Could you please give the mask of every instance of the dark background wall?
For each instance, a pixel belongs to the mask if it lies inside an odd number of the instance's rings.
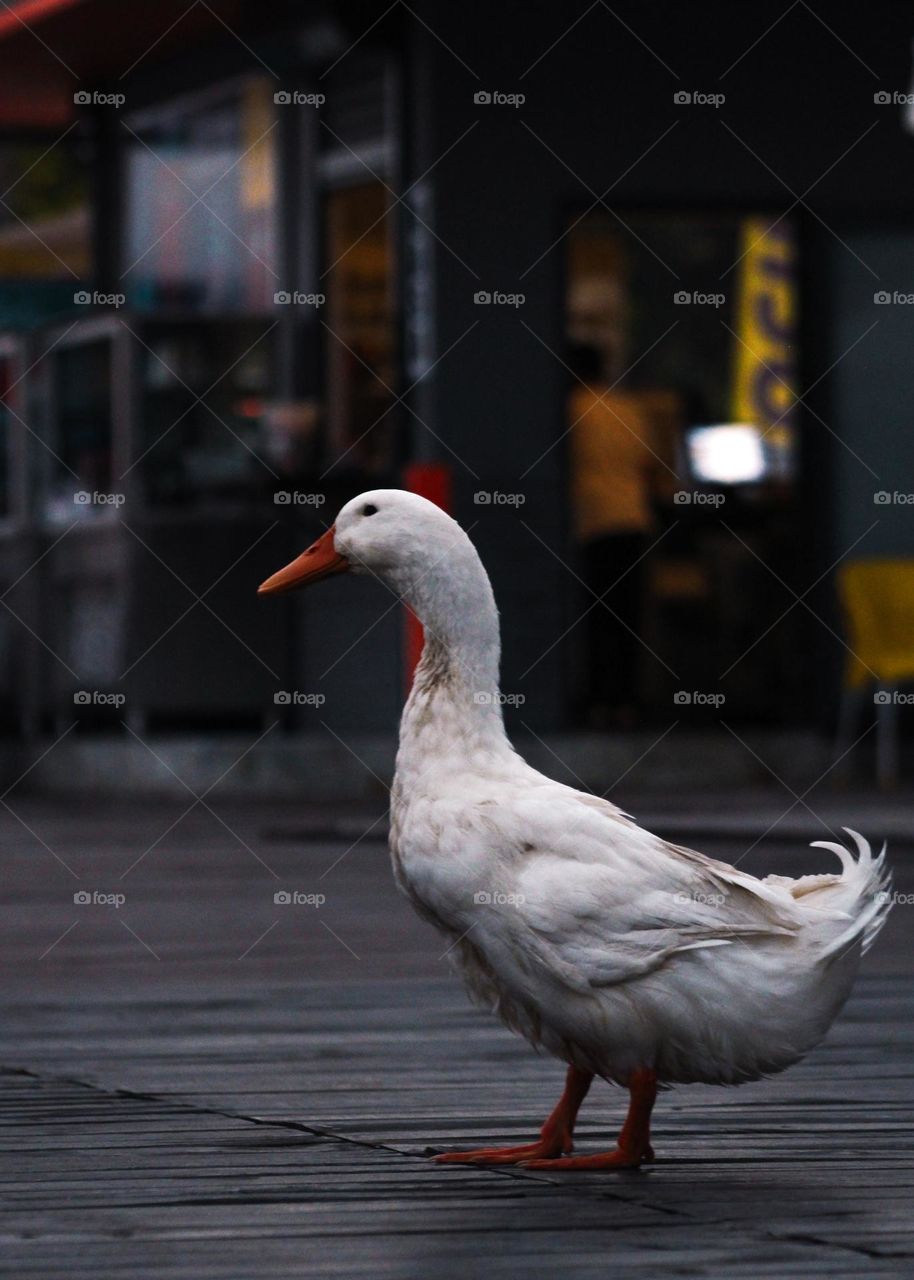
[[[833,301],[830,330],[835,359],[854,345],[836,367],[829,380],[844,447],[835,447],[833,473],[842,500],[836,510],[834,537],[837,552],[877,520],[879,524],[866,539],[867,550],[880,554],[910,554],[914,529],[914,279],[914,233],[896,226],[880,231],[848,228],[846,243],[880,274],[875,288],[892,296],[893,302],[874,305],[874,288],[841,246],[829,247]],[[893,299],[900,293],[910,300],[904,303]]]
[[[496,488],[524,493],[523,519],[565,560],[568,556],[563,447],[523,474],[563,431],[564,242],[552,247],[570,218],[603,194],[622,219],[634,209],[735,209],[780,214],[793,207],[801,228],[804,382],[819,381],[810,402],[819,416],[804,419],[803,511],[807,528],[795,563],[797,588],[805,586],[870,523],[874,489],[891,489],[912,449],[908,420],[912,308],[873,306],[875,289],[914,288],[914,242],[907,225],[914,208],[914,139],[901,129],[902,106],[875,104],[874,93],[909,91],[913,17],[907,6],[879,2],[860,9],[824,7],[819,18],[807,6],[657,5],[604,5],[429,3],[416,10],[437,33],[414,32],[412,76],[434,87],[430,102],[408,117],[415,176],[455,144],[433,170],[436,281],[439,352],[456,343],[433,372],[434,426],[466,464],[454,462],[462,521],[480,520],[474,535],[493,574],[505,621],[505,684],[512,684],[562,630],[557,621],[573,607],[574,580],[533,535],[498,509],[473,507],[473,491]],[[568,641],[542,660],[527,680],[530,725],[555,723],[567,691]],[[858,552],[913,549],[911,513],[893,509],[893,517]],[[473,306],[477,288],[524,292],[527,301],[518,311]],[[473,104],[478,89],[526,94],[522,107]],[[727,95],[721,107],[674,104],[679,90]],[[845,440],[886,481],[878,483],[834,438]],[[847,357],[842,355],[876,317],[881,322]],[[816,643],[829,642],[816,626]]]

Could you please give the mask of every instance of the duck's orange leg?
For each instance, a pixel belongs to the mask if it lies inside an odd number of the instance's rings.
[[[550,1158],[532,1157],[520,1161],[525,1168],[556,1171],[597,1170],[612,1168],[636,1168],[645,1160],[653,1160],[653,1151],[650,1145],[650,1119],[657,1092],[657,1079],[655,1071],[645,1068],[634,1071],[629,1079],[630,1102],[627,1116],[617,1141],[617,1148],[611,1152],[570,1158]]]
[[[578,1111],[587,1093],[593,1078],[592,1073],[582,1071],[572,1066],[568,1069],[564,1091],[558,1103],[542,1127],[540,1139],[536,1142],[520,1146],[501,1148],[485,1148],[441,1154],[434,1157],[437,1163],[471,1164],[516,1164],[540,1158],[556,1157],[573,1149],[573,1130]]]

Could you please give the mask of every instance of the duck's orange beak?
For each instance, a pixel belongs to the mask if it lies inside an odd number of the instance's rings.
[[[258,589],[258,595],[269,595],[280,594],[319,580],[349,570],[349,562],[334,546],[335,528],[331,527],[303,553],[261,584]]]

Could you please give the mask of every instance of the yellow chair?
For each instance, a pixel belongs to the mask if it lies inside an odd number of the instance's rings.
[[[849,650],[843,685],[838,734],[838,761],[849,752],[855,724],[868,694],[877,706],[877,777],[881,787],[895,784],[898,775],[897,686],[914,681],[914,559],[894,558],[868,558],[846,562],[838,571],[838,590],[845,617]]]

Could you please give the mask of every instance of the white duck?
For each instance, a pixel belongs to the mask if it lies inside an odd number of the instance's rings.
[[[695,1082],[735,1084],[785,1069],[820,1040],[848,997],[861,957],[878,933],[889,907],[884,852],[874,860],[867,841],[852,831],[858,859],[838,844],[816,842],[840,856],[843,873],[760,879],[646,832],[612,803],[553,781],[523,762],[505,736],[499,694],[499,622],[490,582],[472,543],[456,522],[429,501],[404,491],[380,488],[344,505],[335,524],[311,548],[261,586],[261,594],[279,593],[343,570],[376,575],[409,604],[425,627],[425,647],[402,718],[392,803],[390,845],[396,881],[419,913],[445,935],[472,996],[494,1010],[508,1026],[568,1065],[565,1090],[535,1143],[439,1155],[439,1161],[504,1163],[563,1170],[634,1166],[652,1157],[648,1127],[658,1085]],[[595,1075],[629,1088],[630,1107],[614,1151],[568,1158],[577,1111]]]

